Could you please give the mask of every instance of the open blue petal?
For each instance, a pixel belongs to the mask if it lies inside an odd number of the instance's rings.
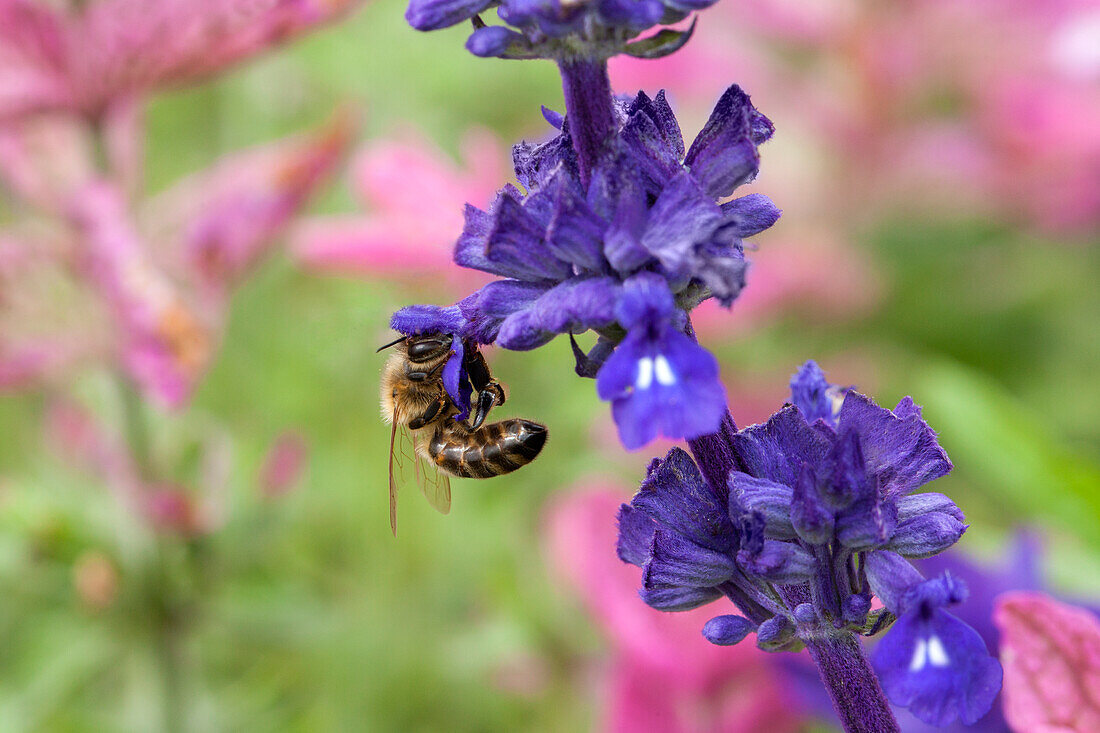
[[[659,435],[672,439],[691,439],[717,431],[726,410],[725,390],[719,379],[717,362],[711,354],[682,333],[667,327],[658,340],[650,340],[646,332],[629,334],[603,366],[597,376],[597,390],[602,400],[612,400],[612,411],[623,445],[629,449],[640,448]]]
[[[459,302],[458,306],[467,320],[464,335],[481,344],[495,343],[503,321],[509,316],[528,307],[551,288],[551,284],[543,283],[534,283],[511,279],[494,281]]]
[[[886,695],[895,704],[909,709],[917,718],[930,725],[945,726],[958,720],[971,725],[988,712],[1001,686],[1003,672],[998,662],[992,658],[978,633],[960,620],[942,609],[934,609],[929,613],[902,614],[872,652],[872,661]]]
[[[395,312],[391,318],[390,326],[393,330],[406,335],[417,335],[429,333],[451,334],[462,333],[466,325],[466,321],[458,306],[452,306],[446,307],[422,304],[417,304],[404,307]]]
[[[526,307],[506,317],[500,327],[496,342],[501,347],[516,350],[529,350],[547,343],[557,334],[569,332],[580,333],[589,329],[606,327],[615,322],[615,305],[621,289],[617,281],[609,277],[575,277],[560,283],[544,293]]]
[[[651,324],[660,324],[670,318],[674,310],[674,301],[665,279],[654,273],[642,272],[624,281],[622,296],[616,306],[616,317],[621,325],[629,331],[645,328]]]
[[[465,345],[462,339],[455,339],[452,343],[452,355],[444,366],[441,375],[445,390],[458,409],[458,413],[454,416],[454,420],[463,421],[470,414],[472,386],[465,368]]]

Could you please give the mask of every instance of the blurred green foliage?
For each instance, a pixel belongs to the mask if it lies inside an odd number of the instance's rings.
[[[185,415],[154,415],[153,432],[170,433],[180,421],[198,431],[213,418],[232,436],[235,460],[226,527],[192,543],[164,542],[141,531],[105,488],[68,469],[42,446],[40,396],[4,396],[0,405],[0,713],[1,730],[147,730],[160,724],[165,654],[173,657],[192,730],[576,731],[595,720],[592,666],[604,644],[570,591],[549,575],[540,541],[541,507],[548,496],[595,472],[615,478],[629,491],[646,458],[602,449],[592,435],[612,429],[591,383],[573,377],[568,344],[561,340],[536,353],[493,353],[494,369],[512,389],[508,410],[547,422],[553,436],[541,460],[505,481],[455,481],[453,514],[441,518],[416,496],[402,495],[397,540],[387,531],[385,473],[388,431],[378,418],[376,391],[388,315],[396,306],[434,296],[377,282],[310,276],[275,257],[238,293],[223,352]],[[1038,524],[1053,536],[1051,568],[1059,580],[1084,592],[1100,593],[1100,288],[1100,249],[1035,240],[989,222],[890,223],[857,245],[870,252],[885,279],[884,298],[871,312],[849,322],[809,325],[794,314],[717,349],[727,374],[740,370],[781,380],[807,357],[829,364],[853,353],[870,362],[883,404],[912,392],[958,466],[939,488],[955,497],[974,522],[963,547],[993,555],[1013,526]],[[369,5],[348,21],[203,87],[158,97],[149,110],[148,182],[152,191],[230,151],[316,123],[349,98],[363,111],[365,136],[387,134],[412,120],[449,151],[469,125],[489,125],[506,140],[540,133],[539,104],[561,105],[553,66],[475,59],[463,51],[464,28],[423,36],[404,26],[401,3],[387,0]],[[269,440],[286,427],[299,428],[312,447],[308,475],[295,492],[279,500],[260,500],[253,479]],[[118,574],[118,597],[105,609],[90,608],[74,590],[74,568],[90,555],[107,558]],[[315,206],[320,212],[353,208],[345,185],[339,182]],[[93,404],[110,396],[99,377],[88,377],[76,391]]]

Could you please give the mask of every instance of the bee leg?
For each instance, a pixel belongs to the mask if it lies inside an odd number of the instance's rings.
[[[480,428],[489,412],[495,404],[495,395],[489,391],[482,391],[478,393],[477,403],[477,407],[474,420],[470,428],[475,431]]]
[[[599,370],[615,348],[615,343],[601,335],[597,342],[587,354],[581,348],[572,332],[570,332],[570,341],[575,360],[575,371],[578,376],[586,378],[595,378]]]
[[[494,383],[487,364],[477,345],[468,339],[464,344],[465,348],[464,365],[474,390],[478,392],[484,391],[489,384]]]
[[[419,429],[430,423],[439,414],[440,410],[446,407],[449,401],[445,392],[441,392],[437,399],[419,416],[412,419],[408,422],[408,427],[413,430]]]

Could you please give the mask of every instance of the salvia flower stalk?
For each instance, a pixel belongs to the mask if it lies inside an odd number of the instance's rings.
[[[472,388],[463,353],[473,345],[493,344],[513,350],[534,350],[560,334],[570,334],[578,376],[594,378],[599,398],[610,402],[623,446],[638,449],[658,436],[686,440],[691,453],[676,447],[650,465],[637,496],[618,513],[620,559],[643,568],[641,599],[662,612],[693,609],[724,597],[735,603],[738,613],[717,615],[704,625],[703,635],[715,645],[735,645],[754,632],[758,647],[768,651],[809,650],[845,730],[879,733],[899,730],[889,702],[906,707],[927,724],[972,723],[986,713],[1000,688],[1002,670],[977,633],[947,610],[966,599],[965,584],[948,574],[926,580],[909,561],[937,554],[957,542],[967,528],[961,510],[943,494],[914,492],[952,468],[934,433],[909,397],[889,411],[851,389],[830,385],[812,361],[792,379],[792,400],[764,424],[738,430],[728,412],[715,358],[697,342],[690,318],[691,309],[710,297],[729,308],[747,282],[743,239],[767,230],[780,216],[775,204],[758,193],[727,199],[759,173],[759,148],[775,130],[739,86],[729,86],[695,140],[688,146],[664,94],[614,96],[608,78],[606,60],[617,53],[659,56],[676,50],[692,31],[663,30],[643,41],[630,40],[645,29],[711,3],[500,1],[498,15],[514,29],[487,26],[478,15],[489,3],[412,0],[406,17],[417,28],[430,30],[470,19],[475,30],[467,45],[476,55],[554,59],[561,73],[566,113],[542,112],[557,134],[543,144],[516,144],[512,156],[521,189],[506,185],[485,210],[468,204],[454,262],[499,278],[451,306],[413,305],[395,312],[390,325],[401,334],[449,333],[456,346],[441,375],[457,421],[468,418]],[[869,662],[857,638],[887,631]],[[590,351],[583,350],[573,336],[592,329],[598,336]]]
[[[600,338],[587,354],[574,342],[579,375],[596,378],[600,398],[610,401],[623,444],[638,449],[659,435],[675,439],[715,433],[725,413],[725,397],[714,358],[685,333],[690,310],[710,296],[730,306],[746,282],[743,239],[763,231],[778,219],[779,211],[764,195],[751,194],[720,204],[716,202],[756,176],[759,166],[758,146],[771,136],[773,127],[736,85],[722,96],[704,128],[686,151],[679,125],[663,93],[607,101],[615,118],[614,128],[585,168],[569,119],[547,112],[546,117],[561,132],[545,144],[517,144],[512,152],[516,174],[526,193],[510,185],[500,190],[487,211],[467,204],[464,229],[454,249],[455,263],[500,277],[455,305],[461,322],[453,323],[455,311],[438,311],[439,323],[419,319],[413,329],[400,311],[391,325],[400,332],[445,331],[465,339],[515,350],[531,350],[559,335],[595,330]],[[465,410],[465,398],[452,390],[451,397]]]

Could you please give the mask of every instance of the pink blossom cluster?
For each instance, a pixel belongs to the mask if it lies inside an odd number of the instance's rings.
[[[207,427],[202,436],[182,442],[194,448],[200,457],[198,470],[184,480],[163,480],[159,475],[170,473],[161,465],[152,473],[143,463],[167,464],[171,462],[168,456],[138,458],[123,438],[115,433],[92,413],[73,401],[57,398],[49,405],[44,426],[46,444],[71,467],[110,488],[120,505],[152,531],[184,538],[207,534],[220,528],[227,519],[230,483],[233,479],[231,441],[223,432]],[[249,483],[259,499],[276,499],[300,483],[308,456],[308,446],[302,436],[291,430],[276,436]]]
[[[173,408],[185,404],[216,352],[232,289],[275,242],[318,185],[337,164],[351,136],[351,121],[343,114],[317,130],[226,157],[153,198],[142,195],[144,134],[142,109],[148,94],[165,87],[199,80],[338,16],[355,4],[353,0],[102,0],[68,6],[25,0],[0,0],[0,195],[9,200],[13,214],[0,230],[0,389],[40,386],[65,380],[75,368],[95,361],[121,370],[151,400]]]
[[[681,101],[700,107],[714,93],[708,79],[737,74],[783,132],[793,164],[761,184],[785,205],[787,227],[798,216],[801,230],[843,232],[845,223],[868,223],[888,212],[986,213],[1036,230],[1065,235],[1089,235],[1100,225],[1100,56],[1100,12],[1091,0],[886,0],[750,0],[715,5],[689,45],[659,65],[620,56],[611,66],[619,88],[667,86],[678,91]],[[769,177],[778,164],[769,158]]]

